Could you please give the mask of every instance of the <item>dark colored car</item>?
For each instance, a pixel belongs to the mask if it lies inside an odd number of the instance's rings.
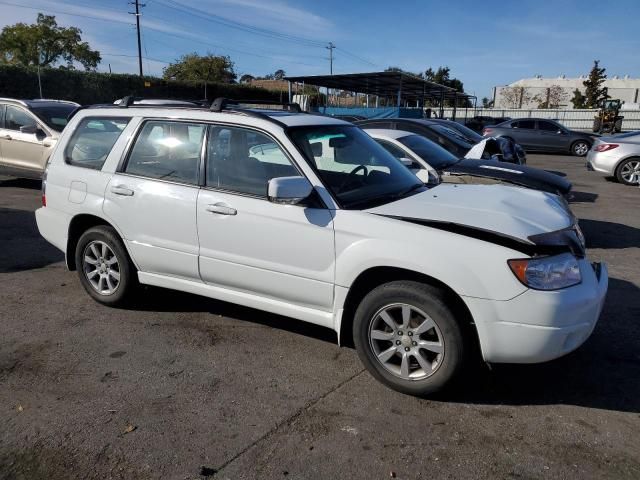
[[[482,135],[487,136],[510,139],[521,145],[526,151],[543,151],[569,153],[578,156],[585,156],[593,144],[595,136],[589,133],[569,130],[555,120],[532,118],[523,118],[504,122],[498,125],[485,127]]]
[[[472,130],[476,132],[481,133],[486,126],[496,125],[507,121],[512,119],[509,117],[503,117],[481,116],[474,116],[474,117],[466,121],[465,125]]]
[[[362,128],[395,129],[415,133],[424,137],[438,144],[458,158],[464,157],[474,145],[483,140],[483,137],[457,122],[440,119],[420,119],[393,118],[389,119],[373,119],[354,122]],[[512,142],[503,140],[498,142],[498,148],[493,154],[497,155],[503,161],[521,164],[526,162],[525,152]]]
[[[365,129],[371,136],[394,156],[407,164],[409,160],[413,160],[415,165],[407,167],[413,170],[428,166],[436,170],[444,182],[453,183],[488,183],[479,179],[492,179],[496,181],[491,183],[507,183],[556,194],[566,195],[571,191],[572,185],[566,178],[544,170],[520,165],[492,160],[460,159],[425,137],[407,132],[372,129]]]

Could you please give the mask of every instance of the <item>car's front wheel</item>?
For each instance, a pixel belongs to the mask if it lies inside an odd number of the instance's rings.
[[[435,393],[450,385],[461,372],[468,349],[461,325],[445,302],[442,291],[428,285],[411,281],[395,281],[377,287],[364,297],[355,314],[353,328],[353,338],[360,359],[372,375],[384,384],[400,392],[421,396]]]
[[[581,140],[574,142],[571,147],[571,151],[573,155],[581,157],[586,155],[588,152],[590,148],[590,144],[586,141],[582,140]]]
[[[99,302],[108,305],[114,306],[123,304],[129,295],[136,281],[135,276],[135,269],[130,261],[125,248],[117,233],[111,226],[96,226],[85,231],[77,242],[75,257],[77,269],[81,283],[89,295]]]
[[[628,185],[638,185],[640,182],[640,158],[629,158],[620,163],[616,170],[616,179],[621,183]]]

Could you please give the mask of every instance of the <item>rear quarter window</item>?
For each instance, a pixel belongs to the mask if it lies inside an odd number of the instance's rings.
[[[65,162],[68,164],[81,167],[100,170],[116,142],[129,122],[130,118],[119,118],[114,117],[102,118],[94,118],[86,118],[80,121],[65,149]]]

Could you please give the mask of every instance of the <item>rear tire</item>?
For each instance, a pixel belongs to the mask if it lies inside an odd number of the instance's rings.
[[[429,285],[411,281],[395,281],[377,287],[364,297],[356,311],[353,326],[353,336],[356,349],[362,362],[372,376],[387,386],[402,393],[419,396],[433,394],[451,386],[462,372],[471,347],[469,340],[464,334],[462,325],[445,303],[443,292]]]
[[[136,271],[117,232],[110,226],[97,226],[89,229],[82,234],[76,246],[75,259],[80,282],[91,297],[100,303],[111,306],[117,306],[125,304],[131,292],[137,284]]]
[[[640,180],[640,157],[632,157],[634,158],[629,158],[621,162],[616,169],[615,174],[617,181],[625,185],[633,186],[638,184]]]
[[[578,140],[571,145],[571,153],[575,156],[581,157],[586,156],[591,146],[587,141],[583,140]]]

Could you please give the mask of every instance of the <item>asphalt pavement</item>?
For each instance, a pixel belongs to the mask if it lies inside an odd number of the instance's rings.
[[[286,318],[201,297],[148,287],[130,309],[114,309],[95,304],[83,290],[75,273],[65,270],[62,254],[39,237],[33,213],[40,203],[39,182],[0,177],[0,479],[203,479],[385,479],[389,478],[640,479],[640,189],[617,184],[585,169],[584,160],[567,156],[529,155],[529,164],[565,173],[574,184],[572,206],[586,235],[589,257],[609,263],[610,289],[601,319],[588,342],[569,356],[541,365],[501,365],[479,370],[461,391],[439,399],[417,399],[389,390],[369,377],[352,349],[338,347],[332,331]]]

